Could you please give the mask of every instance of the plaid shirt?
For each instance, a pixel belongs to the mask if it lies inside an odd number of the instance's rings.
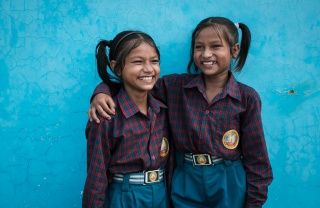
[[[157,98],[167,103],[169,116],[170,127],[172,131],[172,138],[177,152],[190,153],[197,153],[208,154],[230,160],[235,160],[241,157],[247,176],[247,190],[246,207],[261,206],[266,201],[268,187],[273,179],[272,169],[269,160],[263,131],[261,115],[261,101],[257,92],[252,88],[241,83],[236,80],[230,71],[228,81],[223,91],[219,94],[210,102],[207,102],[204,83],[202,74],[197,75],[185,74],[179,75],[175,74],[165,76],[156,83],[153,92]],[[228,130],[236,130],[240,137],[239,145],[234,149],[227,149],[223,144],[222,138]],[[96,88],[94,94],[101,92],[109,94],[109,88],[103,83]]]
[[[167,175],[171,175],[172,169],[169,174],[169,154],[172,162],[174,159],[171,153],[161,156],[160,153],[163,136],[169,140],[167,125],[166,107],[165,105],[148,94],[149,115],[147,116],[141,113],[139,109],[136,105],[128,96],[122,88],[114,99],[117,106],[116,110],[116,114],[111,121],[104,119],[100,116],[100,124],[88,121],[86,129],[87,147],[87,177],[84,189],[83,198],[83,207],[102,207],[105,202],[105,193],[112,179],[112,175],[116,173],[123,174],[139,172],[147,170],[166,169]]]

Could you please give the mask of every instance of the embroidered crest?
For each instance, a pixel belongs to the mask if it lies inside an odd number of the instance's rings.
[[[238,146],[239,140],[239,136],[237,131],[235,130],[230,130],[226,132],[223,136],[222,141],[224,146],[228,149],[234,149]]]
[[[164,157],[168,154],[169,150],[169,144],[167,138],[163,137],[162,140],[160,152],[160,156],[163,157]]]

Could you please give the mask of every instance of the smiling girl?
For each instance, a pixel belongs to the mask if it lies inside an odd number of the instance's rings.
[[[96,47],[96,54],[98,73],[103,81],[119,91],[112,101],[118,106],[115,110],[116,114],[110,121],[99,116],[101,120],[100,124],[88,121],[86,129],[87,147],[87,176],[83,196],[83,207],[168,207],[167,189],[165,181],[170,176],[169,163],[169,137],[167,128],[166,107],[163,103],[154,98],[149,92],[159,78],[160,68],[159,64],[160,54],[152,38],[143,32],[135,31],[125,31],[120,33],[111,41],[102,40]],[[106,52],[107,46],[110,50],[107,56]],[[114,76],[108,70],[113,72]]]

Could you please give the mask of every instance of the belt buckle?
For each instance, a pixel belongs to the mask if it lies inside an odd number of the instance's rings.
[[[159,176],[160,170],[151,170],[153,171],[148,171],[144,172],[144,177],[146,185],[147,184],[157,182],[159,182]]]
[[[208,154],[194,154],[192,155],[193,159],[193,165],[211,165],[212,163],[211,156]]]

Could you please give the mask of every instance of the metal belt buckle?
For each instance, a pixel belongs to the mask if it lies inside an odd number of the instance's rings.
[[[160,170],[151,170],[153,171],[148,171],[144,172],[144,176],[145,182],[146,184],[150,183],[159,182],[159,176]]]
[[[193,159],[193,165],[211,165],[212,163],[211,156],[207,154],[194,154],[192,155]]]

